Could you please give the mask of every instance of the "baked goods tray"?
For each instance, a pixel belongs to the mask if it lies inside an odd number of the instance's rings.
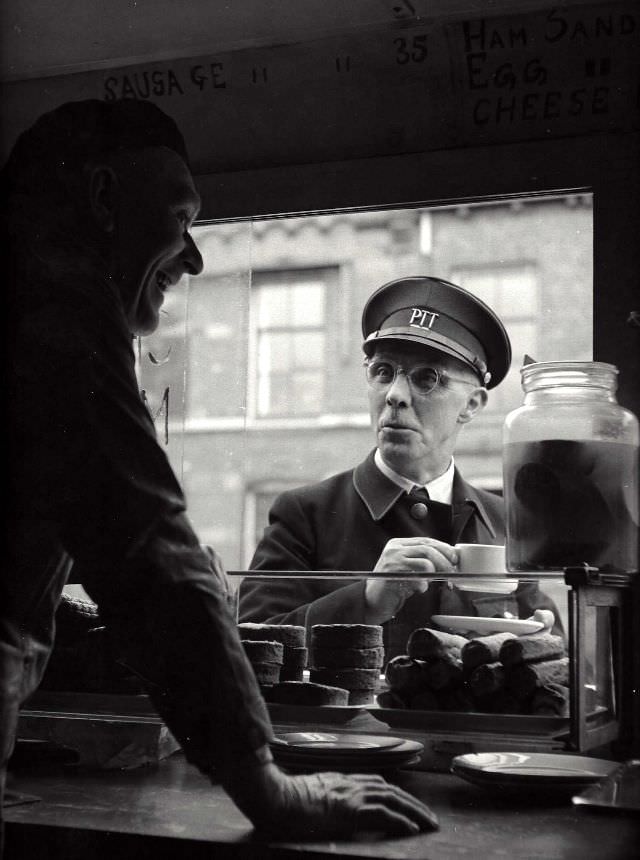
[[[526,715],[452,712],[448,711],[421,711],[406,709],[390,709],[373,706],[301,706],[268,704],[273,723],[292,725],[321,725],[350,728],[353,724],[364,727],[371,724],[372,731],[379,730],[381,724],[396,730],[406,729],[413,732],[431,731],[466,734],[470,732],[479,733],[555,738],[562,739],[569,731],[569,717]]]

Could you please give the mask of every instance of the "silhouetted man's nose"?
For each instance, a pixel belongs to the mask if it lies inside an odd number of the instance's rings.
[[[186,245],[183,256],[186,262],[186,270],[188,274],[195,276],[199,275],[203,270],[203,259],[191,235],[186,233],[185,241]]]

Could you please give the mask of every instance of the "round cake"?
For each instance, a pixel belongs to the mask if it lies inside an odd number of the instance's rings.
[[[284,646],[283,660],[283,664],[285,667],[296,668],[303,668],[307,665],[308,651],[307,647],[290,647]]]
[[[271,703],[280,704],[318,706],[344,706],[348,704],[349,694],[347,690],[331,686],[308,682],[288,681],[275,684],[265,694],[266,701]]]
[[[333,649],[343,648],[356,649],[365,649],[381,647],[383,643],[383,631],[381,625],[349,624],[318,624],[312,626],[311,635],[312,649],[319,647]]]
[[[243,639],[241,641],[246,654],[249,660],[252,664],[259,663],[270,663],[282,665],[283,661],[284,646],[279,642],[275,641],[256,641]]]
[[[304,681],[304,667],[291,666],[283,665],[281,669],[280,678],[281,681]]]
[[[257,681],[260,686],[277,684],[280,680],[280,676],[281,668],[280,664],[272,663],[252,663],[252,667]]]
[[[278,625],[248,622],[238,623],[238,629],[241,639],[249,639],[255,641],[259,641],[264,640],[281,642],[285,647],[297,648],[305,646],[306,632],[304,626],[290,625]]]
[[[315,683],[324,684],[345,688],[350,691],[355,690],[373,690],[377,688],[380,674],[378,669],[344,668],[333,668],[313,667],[310,671],[310,680]]]
[[[351,667],[356,668],[381,668],[384,661],[384,647],[364,648],[328,648],[314,645],[312,652],[313,665],[318,667],[335,668]]]

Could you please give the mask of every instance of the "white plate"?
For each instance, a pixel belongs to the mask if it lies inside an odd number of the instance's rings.
[[[518,580],[504,579],[495,578],[491,579],[479,578],[471,578],[464,580],[453,580],[454,585],[461,591],[475,591],[493,594],[509,594],[516,590],[518,584]]]
[[[460,755],[454,758],[451,766],[452,772],[468,781],[487,787],[510,788],[573,789],[586,786],[604,779],[620,766],[618,762],[580,756],[546,753],[495,752]]]
[[[288,751],[303,751],[306,755],[315,753],[336,752],[342,754],[366,754],[400,746],[404,744],[404,739],[390,736],[378,736],[363,734],[329,733],[325,732],[295,732],[277,735],[276,740],[279,750],[283,744]]]
[[[523,635],[538,632],[544,628],[544,623],[530,620],[465,616],[433,615],[431,620],[439,626],[460,633],[470,632],[488,634],[496,632],[511,632],[517,635]]]
[[[372,772],[389,771],[417,763],[424,748],[422,743],[401,738],[365,735],[334,734],[315,732],[307,733],[290,733],[277,736],[271,747],[276,763],[285,768],[299,770],[331,769],[346,772]]]

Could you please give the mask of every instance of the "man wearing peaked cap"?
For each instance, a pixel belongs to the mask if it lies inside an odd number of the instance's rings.
[[[253,570],[317,570],[334,569],[396,573],[409,570],[430,573],[453,572],[457,563],[456,543],[505,544],[503,500],[466,482],[455,465],[454,454],[460,430],[483,411],[491,390],[503,380],[510,366],[511,350],[508,334],[494,311],[474,295],[456,285],[435,277],[421,276],[393,280],[372,293],[362,313],[363,350],[372,425],[376,436],[376,447],[356,468],[314,484],[280,494],[271,508],[269,524],[250,564]],[[240,597],[240,620],[311,625],[321,623],[383,623],[387,659],[406,652],[407,639],[414,628],[426,625],[433,614],[494,616],[506,612],[527,619],[537,610],[549,610],[559,617],[554,605],[533,582],[519,584],[515,592],[501,595],[464,591],[448,583],[368,579],[345,585],[317,579],[272,581],[266,586],[245,578]]]
[[[431,277],[411,277],[392,281],[379,289],[369,298],[362,315],[362,329],[365,340],[363,348],[368,356],[381,341],[399,340],[430,346],[465,363],[475,371],[480,382],[489,389],[499,384],[508,372],[511,360],[511,347],[507,332],[497,315],[480,299],[462,288],[444,280]]]

